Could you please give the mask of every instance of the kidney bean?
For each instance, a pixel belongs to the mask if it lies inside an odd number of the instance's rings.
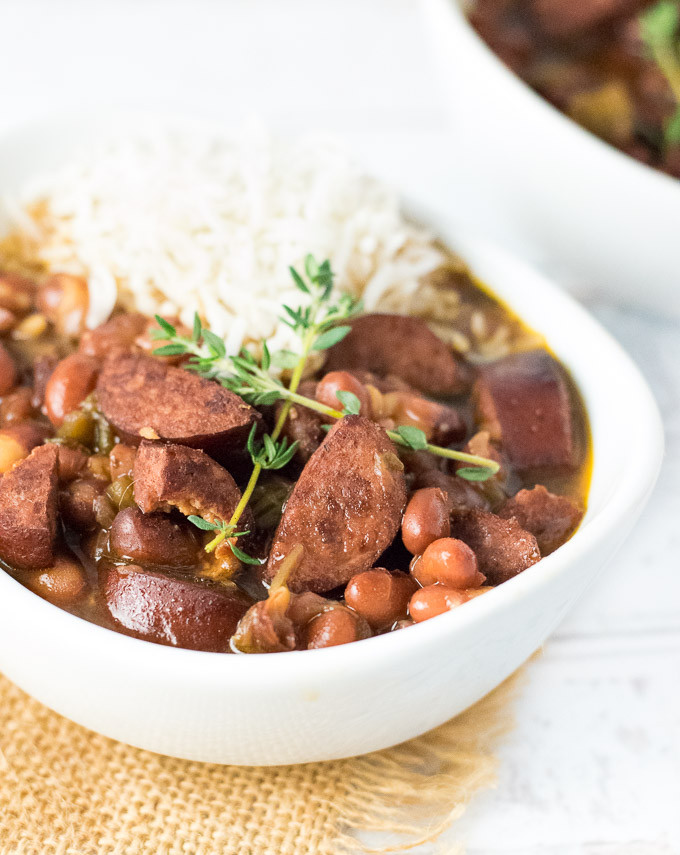
[[[61,334],[75,338],[83,331],[89,304],[89,297],[87,281],[81,277],[63,273],[59,273],[49,277],[39,289],[36,302],[39,309],[54,325]]]
[[[463,591],[456,590],[442,585],[435,584],[424,587],[414,593],[409,603],[409,616],[418,623],[429,619],[461,605],[468,600],[467,594]]]
[[[0,424],[5,425],[30,419],[36,414],[32,402],[32,390],[28,387],[22,386],[4,397],[0,405]]]
[[[0,306],[0,335],[11,331],[17,322],[17,316],[10,310]]]
[[[444,445],[464,439],[466,428],[464,420],[456,409],[409,392],[398,391],[383,394],[382,410],[385,417],[391,419],[395,425],[413,426],[423,431],[429,441]]]
[[[450,524],[447,495],[444,491],[435,487],[416,490],[412,495],[407,505],[402,522],[402,539],[406,548],[414,555],[423,553],[430,544],[439,539],[448,537],[450,533]]]
[[[69,356],[59,362],[48,380],[45,391],[45,405],[48,417],[54,426],[60,426],[67,414],[77,409],[88,395],[94,390],[97,380],[100,365],[97,359],[78,353]]]
[[[307,649],[316,649],[340,645],[368,637],[371,633],[364,620],[357,614],[341,606],[336,606],[330,608],[313,618],[306,627],[304,633]]]
[[[44,402],[46,385],[51,375],[59,361],[57,357],[53,355],[43,355],[36,358],[33,364],[33,390],[32,401],[33,407],[37,410],[42,409]]]
[[[112,481],[124,475],[132,478],[136,453],[136,449],[132,446],[121,443],[114,446],[109,455],[110,472]]]
[[[460,590],[467,588],[475,588],[481,586],[487,578],[479,571],[476,555],[469,546],[462,541],[455,538],[447,537],[432,542],[425,550],[419,560],[414,561],[411,572],[413,577],[423,586],[439,583]]]
[[[370,417],[370,397],[366,388],[358,379],[348,372],[344,371],[334,371],[325,375],[318,384],[316,390],[316,400],[321,403],[337,410],[343,410],[343,405],[336,393],[344,391],[352,393],[359,399],[361,415]]]
[[[84,473],[88,462],[88,455],[84,449],[79,447],[73,447],[61,444],[57,446],[58,458],[58,478],[63,483],[72,481]]]
[[[18,373],[16,363],[11,355],[4,346],[0,342],[0,395],[6,395],[13,388],[16,383]]]
[[[116,516],[111,527],[109,541],[111,551],[122,558],[130,559],[139,564],[178,568],[194,566],[198,559],[199,544],[186,524],[179,524],[164,513],[153,513],[145,514],[137,507],[123,509]]]
[[[88,587],[84,569],[74,558],[63,556],[56,558],[52,566],[45,569],[28,572],[23,576],[23,580],[27,587],[32,591],[55,605],[62,607],[72,605],[82,598]]]
[[[0,307],[9,311],[15,314],[24,314],[31,310],[33,303],[33,297],[34,283],[30,280],[18,274],[6,272],[7,273],[0,273]]]
[[[125,313],[114,316],[104,323],[92,330],[87,330],[82,334],[78,349],[80,353],[103,359],[117,351],[122,352],[134,350],[136,338],[143,333],[149,322],[145,315],[134,313]]]
[[[416,582],[407,574],[400,572],[392,573],[382,568],[375,568],[355,575],[349,582],[345,590],[345,602],[365,619],[372,628],[379,629],[388,627],[399,619],[406,617],[409,600],[417,588]]]
[[[59,496],[59,505],[61,514],[65,522],[74,528],[81,530],[91,530],[97,526],[97,510],[98,502],[108,484],[103,480],[91,477],[75,479],[61,490]]]

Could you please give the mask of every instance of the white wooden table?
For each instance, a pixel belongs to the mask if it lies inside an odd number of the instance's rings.
[[[254,112],[287,129],[326,128],[347,136],[367,163],[428,201],[449,205],[467,219],[493,218],[493,211],[479,212],[463,166],[451,161],[451,140],[440,105],[417,0],[143,0],[58,0],[0,0],[0,87],[0,130],[51,110],[112,104],[157,106],[241,118]],[[517,727],[502,746],[499,788],[476,798],[460,827],[472,855],[668,855],[680,852],[680,402],[680,325],[608,304],[592,306],[599,318],[635,357],[654,388],[664,414],[669,449],[659,485],[642,520],[619,555],[529,669],[528,681],[517,704]]]

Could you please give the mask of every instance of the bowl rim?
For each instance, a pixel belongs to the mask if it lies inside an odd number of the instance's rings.
[[[526,109],[541,114],[544,121],[549,122],[556,133],[561,128],[561,133],[571,137],[575,144],[601,158],[611,158],[618,163],[620,169],[628,168],[631,176],[637,175],[638,180],[646,179],[665,192],[673,191],[680,196],[680,178],[675,178],[627,154],[580,125],[544,98],[503,62],[472,26],[463,8],[470,0],[424,0],[432,12],[446,15],[459,34],[475,52],[480,62],[484,64],[486,73],[494,76],[497,82],[524,102]]]
[[[490,619],[532,590],[545,587],[612,534],[621,520],[641,506],[655,484],[663,454],[663,429],[657,405],[638,368],[608,332],[581,306],[548,278],[487,240],[461,232],[456,222],[447,223],[440,213],[429,217],[425,211],[424,219],[433,223],[433,230],[463,257],[491,258],[507,272],[509,279],[520,277],[539,305],[559,318],[579,327],[581,341],[585,335],[616,363],[619,379],[624,376],[628,407],[635,415],[637,454],[626,459],[618,490],[605,507],[594,513],[564,546],[518,576],[460,608],[404,630],[341,646],[311,651],[295,651],[276,654],[229,655],[170,647],[139,639],[93,624],[41,599],[5,572],[0,572],[0,609],[21,613],[30,626],[39,627],[38,634],[75,649],[96,650],[97,659],[113,667],[132,663],[137,674],[153,674],[160,679],[176,679],[179,673],[185,686],[209,683],[226,688],[240,687],[256,693],[271,692],[272,686],[341,674],[350,675],[400,660],[401,656],[428,649],[461,631],[475,621]],[[513,309],[513,294],[505,291],[503,281],[490,281],[489,288]],[[593,474],[599,465],[595,456]],[[598,441],[593,431],[594,446]]]

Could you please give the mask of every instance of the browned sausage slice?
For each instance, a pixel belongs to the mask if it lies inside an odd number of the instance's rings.
[[[538,467],[561,467],[571,469],[578,465],[579,451],[574,430],[569,390],[561,366],[544,350],[535,350],[506,357],[483,367],[475,387],[478,414],[484,429],[489,431],[491,439],[498,441],[512,463],[521,470]]]
[[[338,421],[306,465],[287,503],[273,543],[264,577],[271,581],[286,558],[300,551],[300,558],[287,582],[291,590],[324,592],[347,582],[355,574],[369,568],[393,540],[399,528],[406,497],[403,467],[392,444],[383,430],[364,417],[350,416]]]
[[[452,523],[452,536],[464,541],[476,554],[480,571],[487,577],[488,584],[497,585],[517,575],[540,560],[541,556],[536,539],[532,534],[522,528],[515,518],[504,519],[492,513],[477,509],[454,512]]]
[[[147,571],[134,565],[124,567],[113,567],[103,571],[102,585],[106,606],[113,619],[132,634],[157,643],[192,649],[217,652],[228,652],[229,641],[251,601],[240,592],[207,582],[197,582],[173,577],[157,572]]]
[[[31,569],[51,566],[53,561],[57,529],[57,447],[49,443],[34,449],[29,456],[14,466],[0,481],[0,556],[12,566]]]
[[[252,424],[260,419],[259,414],[239,397],[216,383],[151,357],[134,355],[122,355],[107,361],[97,382],[97,395],[100,408],[107,419],[126,441],[138,443],[142,437],[168,440],[186,445],[217,451],[243,448]]]
[[[550,493],[543,485],[537,485],[532,490],[521,489],[515,496],[508,500],[499,512],[499,516],[507,519],[514,517],[521,526],[536,537],[542,556],[552,552],[566,541],[573,532],[581,520],[583,512],[571,498]]]
[[[229,520],[241,498],[241,493],[229,472],[202,451],[178,445],[155,443],[143,441],[136,455],[134,466],[134,494],[136,502],[145,514],[158,510],[169,511],[174,507],[187,516],[194,514],[203,517],[211,522]],[[246,527],[251,523],[247,511],[240,523]]]
[[[396,376],[420,391],[435,396],[447,396],[464,392],[468,385],[469,377],[466,368],[454,355],[448,346],[432,332],[424,321],[418,318],[393,314],[366,314],[353,321],[350,333],[340,342],[329,349],[324,369],[327,373],[336,370],[354,370],[374,372],[379,375],[391,375]]]

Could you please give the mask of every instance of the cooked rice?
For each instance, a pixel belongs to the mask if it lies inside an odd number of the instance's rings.
[[[306,253],[331,260],[338,288],[363,298],[366,308],[406,312],[422,278],[443,263],[443,257],[428,234],[403,219],[396,193],[378,181],[364,176],[338,144],[322,136],[281,142],[259,128],[250,127],[234,136],[217,138],[193,132],[126,135],[80,153],[61,170],[32,182],[19,199],[9,200],[13,226],[34,237],[39,260],[50,270],[82,274],[88,278],[91,301],[88,325],[102,323],[117,302],[148,314],[176,315],[189,326],[196,310],[226,342],[229,353],[236,353],[244,342],[268,338],[273,348],[293,346],[293,334],[279,319],[282,303],[300,304],[305,298],[292,284],[288,265],[301,267]]]

